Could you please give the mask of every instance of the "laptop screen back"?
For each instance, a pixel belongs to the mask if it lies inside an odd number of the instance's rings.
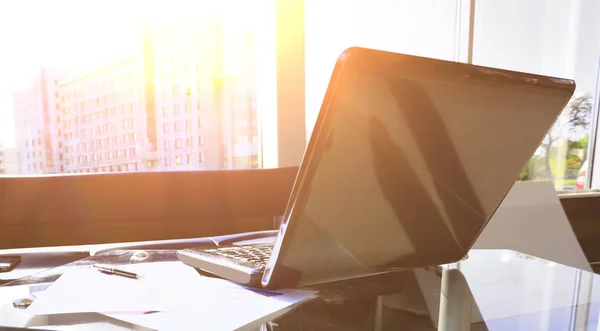
[[[278,239],[277,264],[301,272],[301,284],[361,276],[389,270],[441,264],[457,261],[465,255],[573,93],[574,82],[359,48],[347,50],[338,62],[290,200],[285,236]]]

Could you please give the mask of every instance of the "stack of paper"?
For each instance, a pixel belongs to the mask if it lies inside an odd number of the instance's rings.
[[[35,315],[95,312],[101,313],[114,318],[158,330],[178,330],[192,327],[213,330],[233,330],[245,327],[254,327],[275,318],[294,306],[314,296],[316,292],[292,289],[271,292],[251,290],[228,281],[201,276],[192,268],[180,262],[159,262],[129,265],[122,268],[145,277],[136,279],[104,274],[91,267],[65,273],[51,286],[43,292],[37,294],[37,298],[27,311]]]

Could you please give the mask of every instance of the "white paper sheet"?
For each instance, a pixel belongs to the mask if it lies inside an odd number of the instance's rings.
[[[214,330],[255,330],[262,324],[272,320],[282,315],[300,303],[314,296],[316,292],[300,290],[282,290],[278,296],[266,296],[247,291],[253,294],[240,297],[229,295],[230,300],[221,302],[208,308],[200,306],[169,312],[158,312],[150,314],[133,314],[127,313],[105,314],[108,316],[141,326],[158,330],[185,330],[189,329]]]
[[[26,311],[33,314],[51,314],[89,312],[146,311],[162,311],[178,309],[182,307],[182,303],[187,303],[199,299],[194,296],[205,296],[219,290],[219,280],[202,277],[192,268],[180,262],[157,262],[126,265],[118,268],[137,273],[145,277],[141,279],[135,279],[114,275],[105,274],[91,267],[77,270],[69,271],[64,274],[45,291],[37,294],[38,297]]]
[[[145,276],[141,279],[133,279],[120,276],[104,274],[91,267],[67,272],[46,290],[37,294],[37,298],[27,311],[32,314],[56,314],[98,312],[117,319],[154,329],[165,330],[178,330],[193,326],[213,330],[232,330],[255,325],[271,320],[297,304],[314,296],[316,292],[293,289],[283,290],[275,292],[250,290],[229,281],[201,276],[192,268],[180,262],[156,262],[121,266],[119,268]]]

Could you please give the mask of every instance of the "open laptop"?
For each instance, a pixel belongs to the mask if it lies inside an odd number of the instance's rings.
[[[180,250],[178,254],[179,260],[204,271],[245,285],[275,288],[314,284],[399,270],[455,262],[464,257],[574,92],[574,81],[361,48],[349,48],[338,58],[312,135],[295,181],[282,223],[274,243]]]

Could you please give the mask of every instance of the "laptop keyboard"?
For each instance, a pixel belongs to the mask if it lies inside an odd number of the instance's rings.
[[[228,246],[211,249],[200,248],[192,249],[210,254],[218,255],[236,261],[238,261],[242,264],[252,264],[255,268],[260,270],[264,269],[272,253],[272,246],[264,245],[249,245],[245,246]]]

